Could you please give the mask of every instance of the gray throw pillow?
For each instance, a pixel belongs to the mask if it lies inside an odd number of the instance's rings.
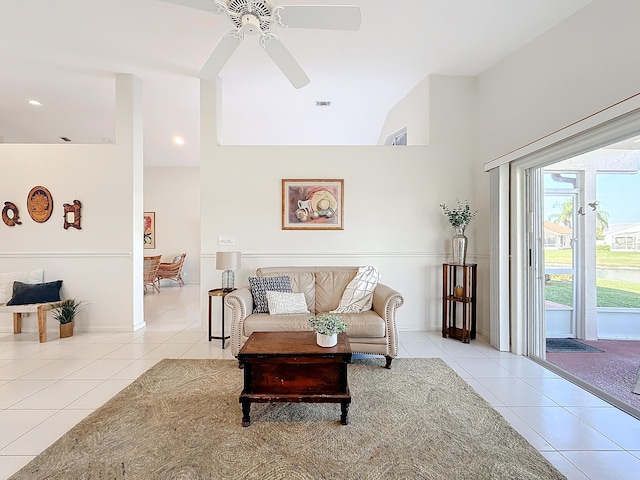
[[[34,284],[28,284],[17,281],[14,282],[13,289],[13,296],[6,305],[22,305],[53,302],[60,301],[60,290],[63,280],[58,280],[50,282]]]
[[[254,304],[253,313],[269,313],[266,295],[266,291],[291,292],[291,281],[289,276],[275,276],[271,277],[267,276],[263,277],[257,276],[248,278]]]

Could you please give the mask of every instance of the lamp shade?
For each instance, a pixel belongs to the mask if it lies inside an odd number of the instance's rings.
[[[238,270],[241,266],[241,252],[216,252],[216,270]]]

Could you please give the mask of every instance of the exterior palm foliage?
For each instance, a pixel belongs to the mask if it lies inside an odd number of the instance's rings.
[[[555,204],[553,208],[559,208],[561,212],[552,214],[547,218],[551,221],[557,224],[565,226],[569,228],[573,228],[573,202],[571,198],[560,204]],[[600,209],[595,210],[596,218],[596,234],[598,239],[603,239],[604,237],[603,232],[608,226],[609,213]]]

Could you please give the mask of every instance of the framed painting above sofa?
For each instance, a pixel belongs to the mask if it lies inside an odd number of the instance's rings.
[[[344,218],[344,183],[343,179],[282,179],[282,230],[343,230]]]

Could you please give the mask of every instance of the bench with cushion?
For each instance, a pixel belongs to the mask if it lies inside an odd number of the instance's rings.
[[[47,332],[46,326],[47,312],[60,305],[60,288],[62,284],[62,280],[44,283],[42,282],[44,274],[42,269],[29,272],[18,272],[0,273],[0,313],[11,313],[13,317],[13,333],[17,334],[22,332],[22,314],[37,313],[38,322],[39,342],[42,343],[46,342]]]
[[[41,303],[10,306],[4,304],[0,304],[0,313],[13,313],[13,330],[14,334],[22,333],[22,315],[25,313],[37,313],[38,322],[39,342],[42,343],[46,342],[47,336],[47,327],[46,323],[47,319],[47,312],[52,309],[60,306],[61,302],[49,302],[45,303]]]
[[[253,281],[253,294],[251,288],[241,288],[226,295],[224,304],[231,309],[232,317],[231,340],[232,354],[237,357],[241,347],[252,333],[258,331],[296,331],[313,330],[307,320],[316,314],[329,312],[341,305],[345,291],[359,271],[359,267],[319,267],[277,267],[259,268],[253,278],[272,277],[271,283],[277,286],[271,290],[287,291],[288,285],[292,294],[304,294],[303,310],[295,309],[295,295],[291,299],[295,312],[308,311],[308,313],[287,313],[271,314],[266,310],[263,301],[254,295],[258,289],[271,289],[265,282]],[[386,356],[386,368],[390,367],[392,359],[397,356],[398,346],[398,335],[396,321],[396,310],[405,302],[400,293],[385,285],[377,283],[374,290],[369,308],[359,313],[338,313],[349,327],[347,333],[353,353],[377,354]],[[288,277],[288,284],[279,289],[277,284],[281,277]]]

